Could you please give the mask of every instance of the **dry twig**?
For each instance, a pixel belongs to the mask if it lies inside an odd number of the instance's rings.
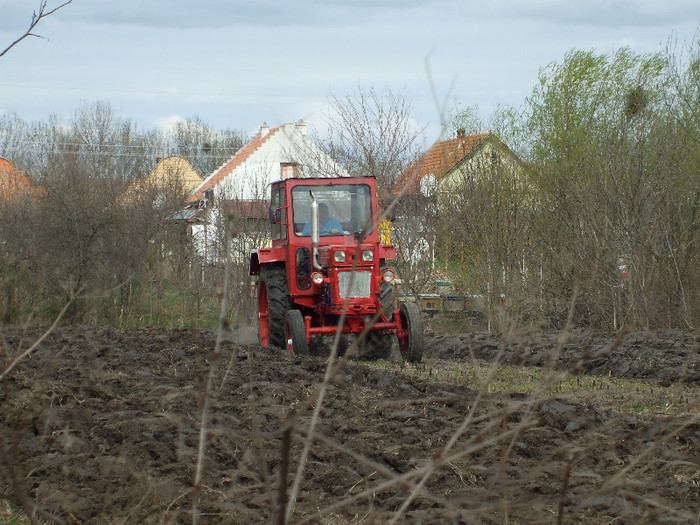
[[[29,26],[25,33],[19,37],[8,46],[4,50],[0,51],[0,57],[4,56],[9,51],[27,37],[45,38],[33,32],[41,20],[51,15],[72,2],[72,0],[67,0],[58,6],[47,11],[46,9],[47,5],[47,0],[43,0],[40,4],[39,10],[34,12]]]

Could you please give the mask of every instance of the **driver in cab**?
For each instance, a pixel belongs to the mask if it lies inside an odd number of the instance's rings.
[[[340,222],[334,218],[330,217],[330,212],[327,205],[323,203],[318,204],[319,226],[319,235],[339,235],[343,234],[343,228]],[[305,226],[301,234],[303,236],[307,236],[311,234],[311,220]]]

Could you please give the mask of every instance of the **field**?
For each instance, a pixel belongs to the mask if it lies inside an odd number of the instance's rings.
[[[700,522],[700,338],[685,332],[604,334],[580,330],[509,334],[427,332],[423,364],[403,365],[399,359],[370,363],[347,361],[322,389],[327,359],[315,357],[300,358],[250,343],[235,333],[227,333],[217,348],[217,332],[200,330],[65,328],[58,328],[1,380],[0,498],[14,519],[26,519],[26,509],[33,509],[41,523],[282,523],[279,511],[286,501],[290,523],[617,523],[696,523]],[[41,336],[42,330],[0,326],[3,368]]]

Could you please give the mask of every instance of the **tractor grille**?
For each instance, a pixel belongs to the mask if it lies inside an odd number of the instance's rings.
[[[366,298],[370,297],[371,291],[371,272],[342,272],[338,273],[339,290],[339,294],[342,299],[351,298]]]

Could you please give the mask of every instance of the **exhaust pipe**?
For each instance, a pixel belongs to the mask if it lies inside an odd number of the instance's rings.
[[[310,212],[311,218],[311,233],[312,255],[313,268],[317,270],[322,270],[322,266],[318,263],[318,249],[320,241],[319,226],[319,220],[318,203],[313,193],[310,190],[311,202]]]

